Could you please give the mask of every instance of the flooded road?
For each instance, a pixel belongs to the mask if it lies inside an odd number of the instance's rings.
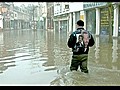
[[[70,72],[69,67],[71,60],[72,53],[70,49],[67,46],[67,40],[69,36],[64,31],[58,32],[50,31],[36,30],[38,31],[28,30],[14,30],[12,31],[8,31],[0,32],[0,85],[37,85],[41,86],[45,85],[46,86],[90,86],[107,86],[105,85],[112,86],[119,86],[120,84],[120,58],[119,60],[120,54],[120,39],[118,38],[114,38],[112,42],[108,43],[108,36],[104,36],[96,37],[94,36],[96,44],[91,48],[90,47],[88,66],[89,70],[89,74],[85,74],[80,72],[79,70],[75,72]]]

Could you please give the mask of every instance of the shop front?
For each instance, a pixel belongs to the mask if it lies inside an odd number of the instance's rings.
[[[87,10],[86,13],[86,29],[92,33],[93,34],[95,34],[96,30],[96,10],[94,9],[90,9],[92,10]]]
[[[103,27],[103,24],[101,27],[100,23],[101,25],[101,21],[100,20],[102,19],[100,19],[102,16],[100,11],[98,10],[103,7],[108,3],[104,2],[89,2],[91,3],[86,2],[84,4],[83,2],[83,7],[85,14],[85,25],[87,26],[85,26],[87,30],[91,32],[93,34],[99,35],[99,30],[101,33],[100,28],[102,29],[106,27]]]
[[[109,14],[109,11],[107,7],[103,8],[100,9],[100,34],[102,34],[102,35],[109,35],[110,32],[109,27],[111,27],[109,26],[109,20],[110,20],[110,18],[108,14]],[[113,12],[112,13],[111,15],[112,15],[111,17],[112,17],[112,34],[113,34]],[[112,11],[114,11],[112,10]],[[113,8],[112,8],[113,9]]]
[[[75,24],[80,18],[80,11],[76,12],[75,13]]]
[[[64,15],[55,16],[54,18],[55,28],[54,26],[55,30],[56,31],[57,31],[61,30],[66,32],[68,29],[69,24],[68,26],[69,22],[68,21],[69,14],[62,14]]]

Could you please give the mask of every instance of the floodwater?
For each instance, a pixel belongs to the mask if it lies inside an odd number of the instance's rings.
[[[71,49],[70,50],[67,46],[67,41],[69,36],[65,31],[55,32],[53,30],[49,31],[44,30],[39,30],[35,31],[31,30],[10,30],[8,31],[0,32],[0,85],[4,86],[5,85],[20,85],[24,86],[25,85],[30,86],[28,85],[39,86],[119,86],[120,84],[120,58],[119,60],[120,54],[120,39],[118,38],[113,38],[113,41],[111,42],[108,41],[108,36],[104,35],[97,37],[94,36],[96,42],[94,46],[90,48],[88,64],[89,72],[89,74],[85,74],[80,72],[80,70],[76,71],[70,72],[69,68],[72,54]]]

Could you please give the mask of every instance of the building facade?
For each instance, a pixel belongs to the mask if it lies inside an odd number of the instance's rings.
[[[110,31],[110,24],[109,19],[110,21],[108,10],[109,12],[108,3],[108,2],[78,2],[80,3],[72,2],[55,2],[54,5],[54,26],[55,26],[54,30],[56,31],[60,31],[60,28],[64,28],[61,30],[67,31],[68,33],[73,31],[76,30],[76,24],[75,26],[76,21],[80,19],[84,20],[85,23],[84,28],[88,30],[93,34],[98,35],[104,34],[107,35],[111,35],[111,33],[113,37],[118,37],[120,34],[120,23],[119,21],[120,17],[119,12],[120,14],[120,3],[118,2],[113,2],[112,5],[113,7],[111,9],[111,23],[112,31]]]
[[[60,29],[63,31],[67,32],[71,32],[75,30],[76,29],[76,25],[75,24],[77,20],[82,19],[84,20],[83,5],[83,3],[81,2],[76,2],[78,3],[74,2],[55,2],[54,5],[54,23],[55,29],[54,27],[55,31],[60,31]]]
[[[102,35],[100,34],[110,35],[110,33],[111,33],[113,37],[118,37],[118,36],[120,32],[120,21],[119,23],[120,15],[119,13],[120,9],[120,3],[118,2],[114,3],[114,2],[112,3],[113,7],[111,9],[111,15],[112,19],[111,24],[112,22],[111,26],[112,24],[112,31],[109,30],[110,27],[109,22],[110,18],[108,17],[109,15],[108,10],[109,12],[108,3],[109,2],[89,2],[91,3],[84,2],[83,8],[85,13],[84,13],[85,15],[86,29],[90,30],[90,32],[96,35]]]
[[[55,2],[54,5],[54,30],[56,31],[60,31],[61,28],[63,30],[66,31],[68,30],[68,24],[69,12],[68,14],[69,10],[69,3],[65,2]]]
[[[21,29],[30,29],[33,27],[31,26],[36,26],[37,28],[38,15],[37,11],[38,6],[31,5],[25,6],[24,4],[18,7],[19,6],[15,6],[12,2],[7,3],[5,2],[1,2],[0,5],[0,11],[1,15],[0,13],[1,18],[0,23],[1,21],[0,26],[1,28],[7,30],[5,29],[9,30],[16,29],[14,30]],[[33,24],[35,24],[36,22],[36,25]],[[34,20],[34,23],[33,22]]]
[[[29,15],[30,11],[28,10],[26,10],[28,9],[23,6],[23,7],[14,6],[13,12],[14,14],[13,20],[14,18],[13,24],[14,22],[13,27],[15,29],[30,29],[31,28],[30,25],[30,19],[29,21],[30,13]]]

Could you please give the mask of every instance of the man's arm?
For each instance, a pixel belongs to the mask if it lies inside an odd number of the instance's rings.
[[[91,37],[89,41],[88,46],[92,47],[95,43],[94,39],[92,35],[93,34],[89,34],[91,35]]]
[[[76,35],[75,37],[74,33],[72,33],[69,38],[67,44],[69,48],[74,48],[74,46],[76,42]]]

